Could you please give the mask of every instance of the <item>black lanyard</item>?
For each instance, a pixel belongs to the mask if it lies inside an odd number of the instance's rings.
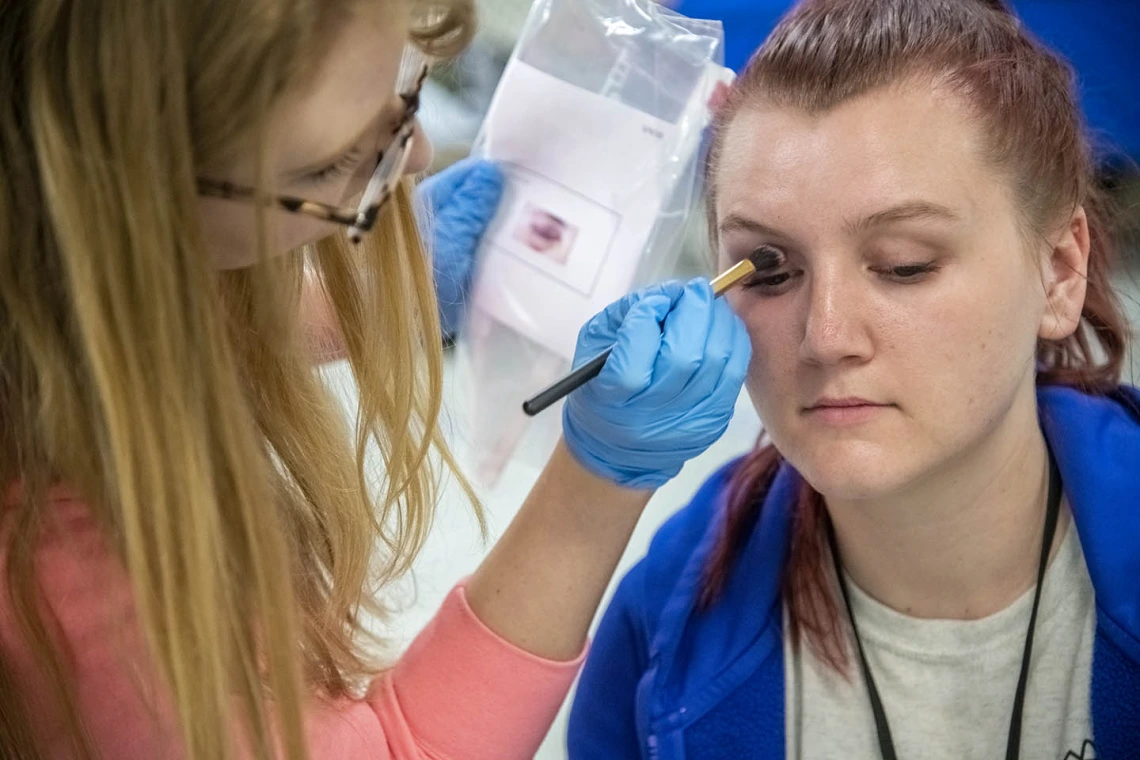
[[[1006,760],[1019,760],[1023,707],[1029,672],[1033,639],[1044,578],[1059,516],[1062,488],[1060,473],[1051,452],[1047,449],[1050,468],[1046,519],[1035,592],[1010,722],[1006,754]],[[851,607],[848,589],[843,572],[834,530],[828,527],[829,539],[838,580],[850,621],[874,717],[878,739],[883,760],[897,760],[889,726],[880,697],[868,664]]]

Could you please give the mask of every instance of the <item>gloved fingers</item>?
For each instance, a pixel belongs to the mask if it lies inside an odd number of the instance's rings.
[[[650,297],[663,296],[670,301],[671,306],[676,304],[684,292],[685,284],[678,280],[670,280],[665,282],[645,287],[626,295],[612,304],[603,313],[607,319],[607,324],[615,336],[629,311],[640,301]]]
[[[462,327],[466,315],[467,299],[464,290],[459,284],[443,287],[437,287],[438,300],[438,309],[441,333],[446,340],[454,340]]]
[[[718,417],[723,417],[723,423],[725,427],[731,417],[747,376],[752,350],[750,340],[745,329],[741,327],[735,338],[735,348],[716,384],[703,398],[693,398],[692,401],[695,418],[700,417],[708,420],[710,424]]]
[[[446,236],[449,242],[469,253],[468,258],[473,254],[479,240],[496,213],[503,194],[503,175],[496,165],[488,162],[481,162],[472,168],[457,186],[454,191],[433,205],[435,210],[434,219],[438,236]]]
[[[701,365],[698,371],[694,373],[685,388],[678,393],[677,406],[693,406],[700,403],[714,392],[742,345],[745,356],[745,368],[750,354],[750,344],[743,324],[725,300],[718,300],[710,307],[710,325]]]
[[[652,381],[655,361],[660,349],[663,335],[662,326],[674,305],[673,301],[664,293],[654,293],[641,298],[630,308],[617,332],[612,352],[598,377],[591,381],[591,395],[608,406],[623,404],[646,388]]]
[[[454,195],[474,171],[490,172],[492,176],[497,176],[500,186],[502,182],[502,172],[494,163],[481,158],[469,157],[457,162],[426,179],[419,185],[424,199],[433,210],[437,210],[446,203],[449,198]]]
[[[726,402],[734,406],[746,380],[752,354],[752,343],[747,331],[742,324],[738,322],[735,341],[736,345],[717,386],[712,395],[716,397],[724,397]]]
[[[482,236],[496,212],[502,196],[503,174],[494,163],[477,159],[465,159],[423,182],[417,190],[417,197],[426,213],[418,218],[429,242],[441,323],[445,335],[454,335],[461,327],[475,259]]]
[[[685,461],[700,454],[723,430],[732,412],[723,403],[709,407],[706,413],[677,402],[672,389],[688,388],[685,378],[695,359],[701,375],[709,338],[724,318],[711,308],[712,294],[707,282],[688,283],[670,282],[628,295],[592,319],[580,332],[575,367],[611,346],[612,352],[600,375],[572,394],[563,409],[563,432],[567,447],[588,469],[622,485],[635,488],[655,488],[676,475]],[[718,361],[734,349],[720,347],[715,352]],[[667,356],[662,357],[666,336],[671,336]],[[660,379],[666,381],[663,394],[655,385]],[[662,367],[668,378],[654,375]],[[719,376],[724,367],[711,371]]]
[[[631,308],[640,301],[654,295],[665,296],[672,303],[679,299],[684,289],[684,285],[678,281],[669,281],[656,285],[647,287],[629,294],[607,306],[604,310],[589,320],[580,331],[574,361],[576,367],[612,346],[616,341],[618,332]]]
[[[653,374],[653,386],[646,391],[658,402],[667,403],[674,398],[697,376],[702,373],[702,365],[706,360],[706,348],[714,324],[713,293],[707,280],[699,278],[688,282],[676,305],[665,319],[661,349],[656,359]]]
[[[503,194],[503,178],[501,170],[494,164],[486,161],[476,161],[468,167],[455,171],[455,176],[436,175],[422,184],[418,192],[426,213],[420,217],[421,227],[430,243],[434,266],[437,272],[450,272],[453,277],[466,285],[482,236],[497,212]]]

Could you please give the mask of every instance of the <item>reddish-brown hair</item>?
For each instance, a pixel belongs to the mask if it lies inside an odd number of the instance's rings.
[[[1115,256],[1113,230],[1105,202],[1096,185],[1094,157],[1084,131],[1070,67],[1054,53],[1032,38],[999,0],[803,0],[783,18],[731,88],[717,116],[707,172],[710,216],[716,216],[716,179],[726,128],[745,105],[760,102],[819,113],[876,88],[917,77],[945,84],[957,91],[978,119],[988,139],[986,158],[1012,181],[1027,237],[1039,236],[1046,226],[1083,205],[1091,236],[1087,294],[1078,331],[1064,341],[1040,341],[1038,383],[1073,386],[1090,393],[1107,393],[1118,386],[1128,341],[1127,324],[1108,278]],[[783,584],[794,645],[804,640],[834,669],[845,672],[848,660],[835,596],[827,540],[828,518],[823,497],[802,481],[794,509],[792,537]],[[758,447],[740,463],[730,482],[723,531],[708,560],[699,603],[705,609],[721,594],[742,546],[753,529],[767,491],[783,458],[771,445]]]

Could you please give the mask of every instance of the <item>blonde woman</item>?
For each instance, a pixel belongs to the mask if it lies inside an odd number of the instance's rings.
[[[580,352],[616,344],[606,370],[566,406],[566,435],[504,538],[397,663],[383,671],[366,657],[362,622],[389,581],[408,569],[430,526],[438,474],[431,463],[454,466],[438,430],[441,337],[428,260],[421,249],[404,174],[423,169],[428,149],[414,122],[426,62],[456,53],[470,36],[470,0],[4,0],[0,13],[0,473],[4,486],[0,530],[0,752],[4,757],[207,758],[520,758],[532,755],[574,676],[592,614],[649,494],[724,431],[751,354],[743,327],[702,281],[661,285],[615,303],[583,330]],[[360,408],[353,437],[312,369],[313,343],[299,315],[304,301],[326,304],[359,386]],[[362,451],[374,443],[384,455],[384,482],[367,483]]]

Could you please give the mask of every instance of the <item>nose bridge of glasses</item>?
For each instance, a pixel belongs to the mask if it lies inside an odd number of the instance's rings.
[[[358,223],[349,229],[349,238],[358,243],[362,233],[370,229],[375,222],[380,208],[390,197],[407,166],[417,125],[416,118],[420,103],[420,93],[430,71],[429,61],[421,55],[414,64],[414,78],[409,89],[401,88],[398,95],[403,105],[403,112],[398,122],[390,133],[390,139],[380,146],[375,167],[361,194],[357,213]],[[402,84],[406,81],[403,70],[409,63],[409,57],[406,52],[400,79]]]
[[[387,171],[385,167],[386,159],[399,157],[391,155],[407,148],[405,135],[413,134],[416,128],[415,110],[409,112],[405,96],[401,95],[401,100],[405,105],[398,119],[382,118],[376,126],[374,137],[375,141],[372,145],[372,160],[363,160],[350,181],[347,198],[358,196],[369,182],[382,170]]]

